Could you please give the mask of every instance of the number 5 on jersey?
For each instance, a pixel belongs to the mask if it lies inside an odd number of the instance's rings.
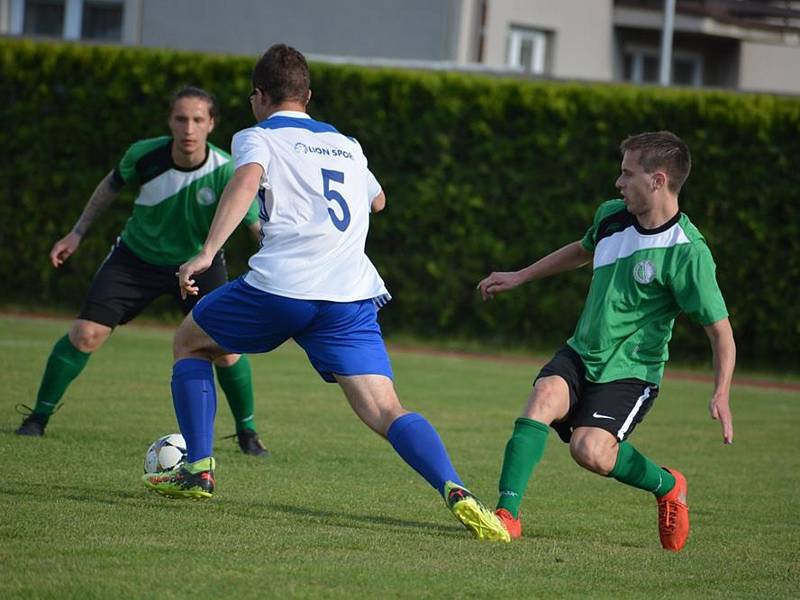
[[[328,207],[328,213],[335,227],[342,232],[346,230],[350,223],[351,218],[349,208],[343,196],[337,191],[330,188],[331,181],[341,184],[344,184],[344,173],[339,171],[325,169],[321,169],[323,181],[323,192],[326,199],[330,202],[335,202],[340,206],[342,213],[342,219],[338,217],[332,208]]]

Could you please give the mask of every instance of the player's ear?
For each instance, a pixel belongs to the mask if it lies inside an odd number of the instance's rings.
[[[660,189],[664,189],[666,187],[667,179],[666,174],[662,171],[656,171],[652,177],[652,188],[654,192]]]
[[[210,117],[209,124],[209,128],[208,133],[211,133],[214,129],[215,125],[215,121],[214,117]]]
[[[306,101],[305,102],[305,106],[306,104],[307,106],[310,101],[312,96],[312,92],[309,88],[307,95]]]

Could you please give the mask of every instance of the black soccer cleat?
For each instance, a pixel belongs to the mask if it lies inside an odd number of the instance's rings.
[[[244,429],[235,434],[240,448],[243,453],[254,456],[268,457],[270,453],[261,440],[257,432],[249,429]]]
[[[25,416],[20,426],[15,430],[15,434],[24,436],[37,437],[42,437],[45,433],[45,429],[49,419],[49,415],[37,414],[32,412]]]

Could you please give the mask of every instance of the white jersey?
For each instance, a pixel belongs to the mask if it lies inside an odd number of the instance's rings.
[[[380,305],[390,298],[383,281],[365,253],[365,247],[372,201],[382,190],[367,166],[367,160],[358,142],[341,134],[331,125],[311,119],[305,112],[279,111],[257,125],[239,132],[233,137],[232,150],[236,169],[251,162],[261,165],[264,171],[259,192],[263,239],[261,247],[250,259],[245,281],[260,290],[290,298],[344,302],[373,299]]]

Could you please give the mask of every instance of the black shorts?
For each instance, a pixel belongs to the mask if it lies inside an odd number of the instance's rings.
[[[585,367],[579,355],[570,347],[565,344],[540,371],[534,382],[541,378],[556,375],[565,380],[569,388],[570,406],[567,417],[562,422],[555,422],[551,425],[563,441],[569,443],[573,429],[580,427],[596,427],[608,431],[620,442],[628,437],[637,424],[641,422],[658,395],[658,386],[636,378],[623,379],[602,383],[592,383],[585,378]]]
[[[200,291],[198,295],[181,299],[176,273],[180,265],[160,266],[143,261],[119,239],[94,276],[87,296],[78,318],[92,321],[112,328],[130,321],[159,296],[168,295],[176,299],[183,313],[188,314],[203,295],[225,284],[228,278],[225,260],[222,250],[216,255],[210,268],[195,278]]]

